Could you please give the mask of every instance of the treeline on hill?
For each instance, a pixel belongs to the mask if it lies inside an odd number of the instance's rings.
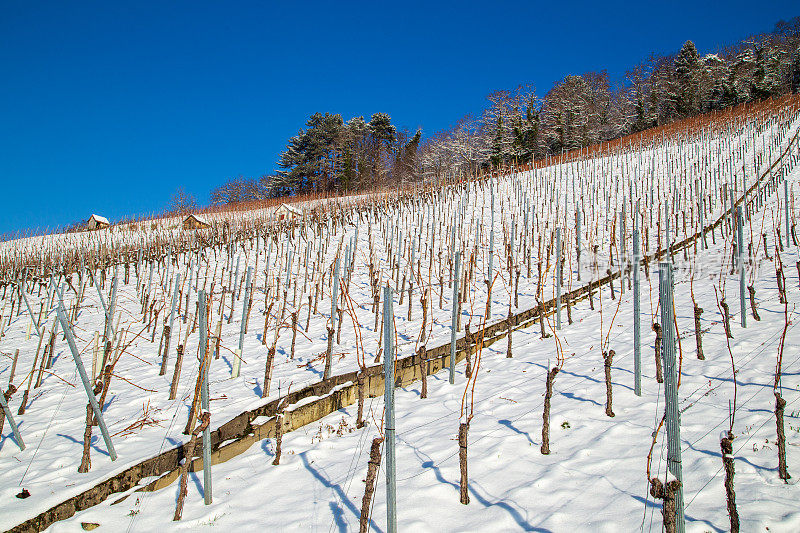
[[[510,165],[525,163],[567,150],[582,148],[694,115],[800,90],[800,16],[788,22],[780,21],[770,33],[753,36],[734,45],[723,47],[718,53],[700,56],[694,44],[687,40],[678,53],[664,56],[653,55],[627,72],[623,81],[613,83],[605,71],[566,76],[540,99],[532,85],[522,85],[513,90],[499,90],[487,96],[487,104],[479,116],[466,115],[450,129],[421,140],[421,134],[398,131],[386,113],[376,113],[368,123],[358,116],[345,123],[340,114],[316,113],[306,122],[306,128],[290,139],[279,160],[280,172],[255,178],[235,177],[212,192],[211,203],[217,204],[317,192],[349,192],[412,180],[435,179],[466,175]]]
[[[340,114],[316,113],[308,119],[305,128],[290,139],[285,151],[281,154],[279,164],[281,169],[277,174],[252,178],[241,177],[229,180],[211,193],[211,202],[215,204],[319,192],[348,192],[397,182],[414,176],[421,131],[411,134],[395,127],[387,113],[375,113],[367,123],[361,115],[345,122]]]

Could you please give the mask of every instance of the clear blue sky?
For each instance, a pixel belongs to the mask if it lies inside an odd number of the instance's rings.
[[[794,2],[635,2],[597,1],[573,4],[566,2],[209,2],[195,1],[125,2],[4,0],[0,16],[0,233],[61,225],[87,218],[93,211],[113,219],[163,210],[172,192],[181,185],[205,204],[210,190],[230,176],[270,173],[286,142],[314,111],[340,113],[344,118],[384,111],[400,126],[431,133],[449,126],[466,113],[479,113],[488,92],[531,81],[541,96],[562,76],[606,68],[614,79],[652,52],[677,52],[684,40],[692,38],[702,53],[752,34],[771,30],[776,22],[800,14],[800,5]]]

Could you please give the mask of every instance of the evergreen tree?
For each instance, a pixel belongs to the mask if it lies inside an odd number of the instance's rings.
[[[494,139],[492,146],[491,162],[494,167],[499,167],[504,161],[503,138],[503,122],[502,115],[498,115]]]
[[[391,149],[392,146],[396,139],[397,131],[395,127],[391,123],[391,119],[389,115],[385,113],[376,113],[372,115],[369,125],[369,129],[374,138],[378,141],[384,143],[387,150]]]
[[[403,143],[403,139],[407,136],[406,133],[398,134],[398,144],[403,144],[398,148],[394,165],[393,174],[394,178],[400,181],[415,177],[416,170],[415,166],[419,145],[421,138],[421,130],[418,129],[416,133],[407,141]]]
[[[526,120],[524,126],[522,143],[523,145],[522,154],[523,162],[528,162],[533,161],[538,154],[539,132],[539,112],[535,107],[535,99],[531,95],[526,110]]]
[[[631,130],[633,133],[642,131],[648,127],[646,119],[646,115],[644,99],[640,93],[636,94],[634,107],[635,111],[635,118]]]
[[[690,116],[699,111],[698,101],[699,91],[697,77],[699,58],[695,45],[692,41],[687,40],[676,57],[674,62],[678,88],[677,101],[677,112],[682,116]]]

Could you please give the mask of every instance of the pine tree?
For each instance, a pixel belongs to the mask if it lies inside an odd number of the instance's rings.
[[[503,138],[503,122],[502,115],[499,115],[497,119],[497,124],[494,139],[492,146],[492,151],[491,160],[494,167],[499,167],[504,161]]]
[[[399,162],[399,178],[414,177],[414,167],[421,138],[422,133],[420,129],[418,129],[415,134],[403,147],[400,153],[401,155]]]
[[[699,95],[699,89],[697,77],[699,62],[699,56],[693,41],[687,40],[676,57],[674,63],[678,87],[677,111],[682,116],[691,116],[699,111],[698,99]]]
[[[537,154],[539,131],[539,113],[534,107],[535,104],[534,97],[531,97],[526,110],[526,119],[523,126],[522,139],[522,144],[521,157],[523,162],[529,162],[534,160]]]

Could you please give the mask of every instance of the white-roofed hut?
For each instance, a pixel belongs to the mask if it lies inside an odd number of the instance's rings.
[[[87,230],[95,230],[105,228],[110,226],[108,219],[96,214],[92,214],[87,223]]]
[[[184,219],[183,224],[183,228],[186,230],[192,230],[210,228],[211,226],[207,219],[199,215],[194,214],[190,214]]]
[[[277,208],[276,213],[277,219],[281,221],[287,220],[285,221],[301,218],[303,214],[301,210],[295,207],[285,203],[283,203]]]

